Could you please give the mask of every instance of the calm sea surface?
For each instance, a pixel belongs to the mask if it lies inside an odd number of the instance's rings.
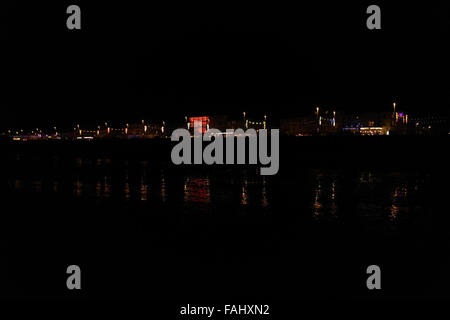
[[[102,202],[113,201],[131,205],[138,204],[150,207],[154,204],[163,204],[168,202],[179,205],[182,209],[210,213],[220,206],[230,206],[244,213],[249,208],[257,209],[266,214],[272,214],[278,209],[286,207],[297,210],[299,215],[317,220],[337,220],[349,209],[342,201],[351,201],[353,209],[357,210],[359,217],[394,225],[410,218],[415,213],[425,212],[432,201],[430,173],[424,172],[349,171],[312,169],[304,170],[295,169],[288,177],[277,178],[257,175],[257,169],[244,169],[239,171],[205,172],[178,171],[175,176],[168,168],[153,167],[149,161],[114,159],[107,157],[76,157],[68,163],[62,163],[61,158],[55,156],[50,159],[16,154],[14,164],[7,172],[7,192],[22,196],[43,194],[49,197],[63,196],[81,200],[86,199]]]
[[[339,168],[330,169],[290,167],[282,169],[277,176],[260,176],[256,167],[240,168],[178,168],[153,164],[151,160],[132,156],[97,155],[91,153],[79,156],[14,152],[9,154],[2,180],[2,195],[8,209],[2,213],[3,273],[7,275],[8,292],[17,296],[64,296],[65,265],[80,264],[90,279],[84,292],[88,297],[121,296],[145,296],[161,298],[254,297],[364,297],[368,295],[365,285],[367,265],[376,264],[382,266],[384,293],[390,297],[442,296],[446,293],[449,240],[442,196],[443,192],[436,181],[442,179],[435,170],[406,170]],[[27,275],[29,265],[35,265],[41,277]]]

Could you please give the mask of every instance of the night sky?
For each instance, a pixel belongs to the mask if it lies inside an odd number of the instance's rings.
[[[398,101],[399,108],[411,111],[437,111],[447,114],[450,106],[449,73],[450,6],[447,1],[427,1],[420,5],[405,1],[386,4],[381,2],[313,1],[314,5],[296,2],[243,5],[238,3],[220,2],[189,4],[170,3],[165,6],[144,5],[128,1],[118,2],[104,1],[58,1],[42,3],[13,1],[9,4],[2,4],[0,36],[2,40],[1,89],[0,103],[2,112],[1,127],[60,125],[71,125],[76,122],[91,123],[108,120],[159,119],[175,119],[191,113],[220,114],[240,114],[243,110],[256,116],[265,113],[275,119],[286,116],[310,114],[316,105],[344,112],[389,110],[393,100]],[[82,29],[78,31],[66,29],[66,7],[71,4],[79,4],[82,11]],[[366,7],[377,3],[382,9],[382,30],[371,31],[366,28]]]

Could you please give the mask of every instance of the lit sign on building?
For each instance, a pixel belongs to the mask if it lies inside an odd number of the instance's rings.
[[[199,130],[196,132],[203,134],[207,132],[209,128],[210,118],[206,116],[202,116],[204,117],[190,117],[189,120],[189,128],[194,128],[194,122],[196,122],[200,123],[200,127],[199,125],[198,128],[195,129]]]

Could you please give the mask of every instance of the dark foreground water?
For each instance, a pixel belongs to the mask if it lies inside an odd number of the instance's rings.
[[[260,177],[257,167],[223,168],[177,168],[160,159],[169,147],[155,143],[146,146],[142,153],[142,144],[115,148],[100,146],[10,146],[3,167],[1,185],[3,208],[0,215],[1,241],[1,294],[10,297],[148,297],[158,299],[177,299],[188,303],[194,299],[218,299],[243,298],[266,299],[301,298],[372,298],[447,297],[450,281],[448,196],[446,159],[430,160],[427,155],[395,154],[396,146],[387,149],[383,142],[373,144],[374,151],[364,143],[354,145],[354,155],[344,150],[333,152],[335,142],[323,144],[317,151],[313,141],[300,153],[298,142],[290,145],[294,151],[282,154],[279,175]],[[82,292],[69,292],[66,288],[66,267],[73,263],[82,267]],[[382,292],[369,292],[366,287],[366,267],[373,264],[380,265],[382,272]],[[446,156],[438,152],[434,156]]]

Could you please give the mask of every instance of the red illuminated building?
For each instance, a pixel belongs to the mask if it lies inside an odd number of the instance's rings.
[[[200,117],[190,117],[189,120],[188,125],[188,129],[194,128],[194,123],[197,122],[197,132],[203,134],[209,129],[210,122],[210,118],[207,116],[204,116]]]

